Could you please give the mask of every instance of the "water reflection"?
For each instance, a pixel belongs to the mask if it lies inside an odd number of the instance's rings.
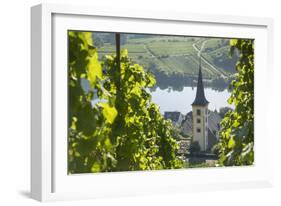
[[[183,87],[182,91],[175,91],[168,88],[169,89],[163,89],[157,88],[153,91],[148,91],[151,93],[153,102],[159,105],[161,113],[164,114],[165,111],[178,111],[182,113],[183,114],[185,114],[192,110],[192,109],[191,105],[194,100],[196,93],[196,87],[192,88],[193,87]],[[230,97],[231,93],[227,91],[229,90],[218,91],[211,88],[205,88],[205,95],[207,99],[210,103],[209,104],[209,109],[211,110],[215,110],[215,109],[219,110],[219,108],[224,107],[229,107],[234,108],[234,106],[228,104],[227,99]]]

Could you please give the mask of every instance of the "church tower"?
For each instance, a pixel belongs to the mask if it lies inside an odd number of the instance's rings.
[[[205,97],[203,81],[202,80],[201,58],[200,56],[199,70],[196,95],[194,102],[192,104],[192,117],[193,125],[192,129],[193,133],[193,142],[197,141],[199,143],[201,152],[202,151],[206,151],[208,147],[208,105],[209,103]]]

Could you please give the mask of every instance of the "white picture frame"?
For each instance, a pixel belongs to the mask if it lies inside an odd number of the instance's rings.
[[[93,8],[89,7],[51,4],[42,4],[32,7],[31,12],[31,68],[31,92],[32,96],[31,103],[32,112],[31,119],[31,197],[37,200],[45,201],[107,197],[127,195],[199,191],[205,191],[243,188],[248,187],[270,187],[273,183],[273,136],[269,126],[267,109],[273,104],[271,90],[273,86],[270,78],[273,74],[273,62],[272,58],[273,46],[273,19],[265,18],[212,15],[181,13],[168,13],[128,10],[116,10],[108,8]],[[70,29],[104,31],[184,35],[255,38],[255,162],[254,166],[242,167],[154,171],[136,172],[124,172],[78,175],[67,175],[66,165],[67,157],[66,145],[67,141],[65,134],[66,130],[66,83],[66,62],[67,56],[65,32]],[[256,82],[265,82],[267,90],[261,85]],[[57,138],[64,135],[66,138]]]

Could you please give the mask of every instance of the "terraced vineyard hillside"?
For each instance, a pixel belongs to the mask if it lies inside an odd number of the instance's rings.
[[[214,78],[226,78],[234,72],[234,68],[237,57],[229,58],[229,39],[211,38],[187,37],[145,35],[127,34],[121,35],[122,49],[127,49],[130,57],[137,63],[143,66],[147,70],[164,73],[164,74],[169,76],[174,75],[180,75],[192,77],[197,75],[199,62],[198,59],[198,52],[204,43],[204,47],[202,50],[202,65],[205,78],[213,79]],[[109,34],[94,33],[94,39],[99,41],[98,49],[101,59],[103,55],[115,52],[114,36]]]

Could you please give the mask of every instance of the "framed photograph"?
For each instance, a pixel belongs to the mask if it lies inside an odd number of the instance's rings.
[[[32,71],[32,110],[31,193],[33,198],[42,201],[106,197],[143,194],[236,189],[248,187],[272,187],[273,138],[267,113],[273,104],[271,100],[272,84],[272,33],[273,23],[271,19],[263,18],[188,14],[139,11],[128,11],[48,4],[35,6],[31,9]]]

